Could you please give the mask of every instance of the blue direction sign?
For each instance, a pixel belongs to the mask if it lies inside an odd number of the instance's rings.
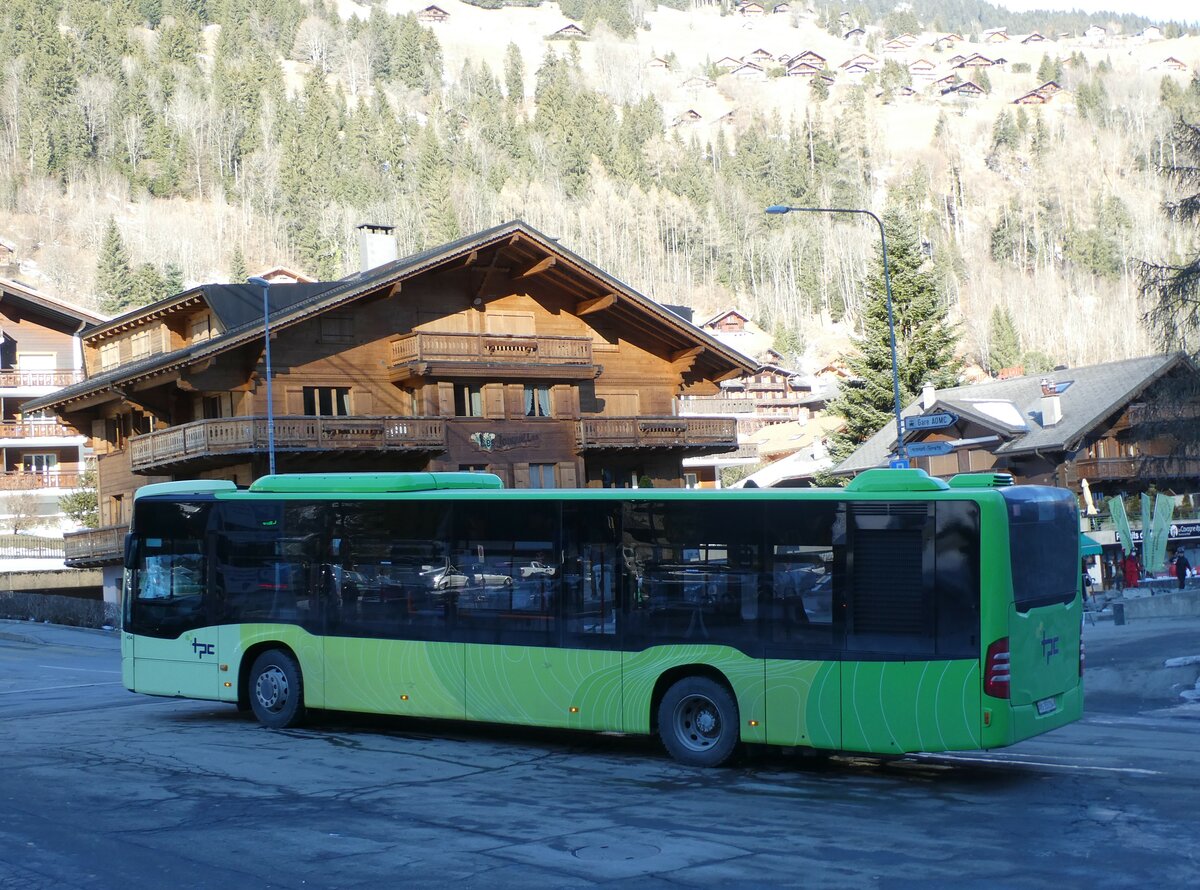
[[[949,412],[944,412],[927,415],[915,416],[903,418],[904,431],[927,430],[938,429],[950,426],[959,420],[958,416]]]
[[[905,448],[906,453],[911,457],[917,457],[943,455],[951,452],[954,446],[952,442],[945,441],[937,442],[924,442],[908,444]]]

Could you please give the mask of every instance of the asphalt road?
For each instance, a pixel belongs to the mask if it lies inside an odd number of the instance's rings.
[[[1193,887],[1200,865],[1195,829],[1200,773],[1200,705],[1177,707],[1179,687],[1194,684],[1200,665],[1162,671],[1163,658],[1200,654],[1200,621],[1088,626],[1088,713],[1083,722],[998,752],[916,756],[887,762],[870,758],[810,758],[756,749],[731,769],[708,771],[678,767],[649,740],[338,715],[304,730],[269,732],[230,706],[135,696],[120,687],[116,635],[0,622],[0,888],[155,888],[594,887]]]

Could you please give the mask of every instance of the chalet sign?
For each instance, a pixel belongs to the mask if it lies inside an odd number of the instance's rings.
[[[950,412],[942,412],[928,415],[914,416],[903,418],[903,424],[905,432],[924,430],[941,429],[952,425],[958,421],[958,416]]]
[[[906,446],[905,450],[908,456],[913,457],[917,457],[934,456],[948,454],[954,449],[955,443],[948,441],[936,441],[934,442],[926,442],[914,443]]]

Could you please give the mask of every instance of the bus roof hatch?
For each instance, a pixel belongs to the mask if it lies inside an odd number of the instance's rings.
[[[917,468],[901,469],[875,468],[864,471],[853,479],[845,490],[851,492],[911,492],[945,490],[950,487],[941,479],[929,476],[925,470]]]

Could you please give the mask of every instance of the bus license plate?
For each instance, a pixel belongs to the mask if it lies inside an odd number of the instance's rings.
[[[1036,703],[1036,707],[1038,715],[1046,715],[1052,713],[1056,710],[1056,700],[1052,697],[1040,700]]]

